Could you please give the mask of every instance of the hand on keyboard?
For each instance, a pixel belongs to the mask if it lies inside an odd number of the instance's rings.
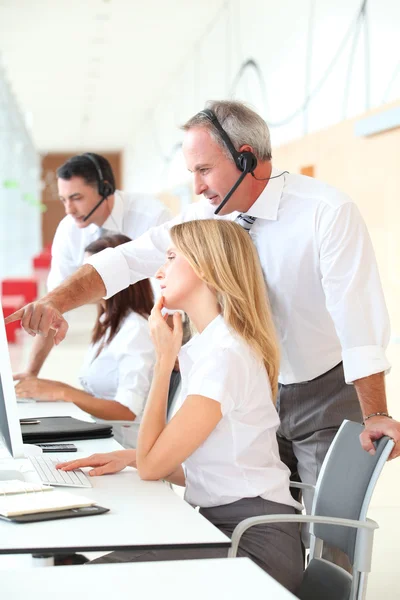
[[[60,462],[60,458],[50,457],[45,457],[41,456],[35,457],[31,456],[29,459],[42,482],[54,486],[81,487],[89,488],[93,486],[88,478],[80,469],[66,472],[57,469],[56,465]]]
[[[80,459],[64,462],[57,465],[58,468],[69,472],[74,469],[91,466],[89,467],[96,467],[89,472],[90,476],[102,475],[116,473],[128,466],[132,466],[136,467],[136,449],[128,449],[101,454],[95,454],[83,459]]]

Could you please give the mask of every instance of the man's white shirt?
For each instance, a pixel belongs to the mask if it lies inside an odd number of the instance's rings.
[[[257,219],[250,232],[257,249],[266,282],[281,349],[281,363],[280,382],[286,384],[305,382],[325,373],[343,360],[346,382],[391,369],[385,354],[390,335],[389,320],[374,253],[368,231],[356,205],[348,196],[333,187],[312,178],[294,174],[287,174],[271,180],[248,212]],[[136,281],[153,275],[165,261],[165,253],[170,243],[169,229],[174,224],[195,219],[222,218],[233,220],[238,216],[237,211],[225,217],[214,217],[214,208],[204,199],[187,207],[181,215],[158,227],[154,227],[134,242],[98,253],[89,260],[102,277],[109,297]],[[273,168],[272,176],[279,175],[280,171]]]
[[[133,239],[137,238],[153,227],[166,222],[171,218],[171,214],[165,205],[150,195],[130,193],[116,190],[114,195],[115,201],[110,215],[102,227],[110,233],[121,233]],[[48,281],[48,290],[52,290],[73,273],[83,264],[85,249],[89,244],[99,238],[101,229],[93,223],[82,229],[78,228],[72,216],[68,215],[60,222],[56,231],[52,246],[52,261]]]

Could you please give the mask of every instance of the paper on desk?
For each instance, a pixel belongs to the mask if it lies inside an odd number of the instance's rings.
[[[69,492],[53,490],[52,493],[43,493],[39,492],[31,494],[18,494],[11,496],[4,496],[0,497],[0,515],[7,517],[30,514],[65,510],[91,506],[96,504],[94,500],[84,497],[75,495]]]
[[[33,493],[43,491],[52,491],[53,489],[51,486],[39,483],[32,483],[26,482],[19,480],[13,479],[15,480],[10,480],[0,481],[0,497],[6,495],[10,495],[28,493]]]

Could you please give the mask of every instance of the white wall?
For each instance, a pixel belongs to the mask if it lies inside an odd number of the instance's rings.
[[[39,156],[32,144],[31,139],[0,64],[0,280],[10,276],[29,275],[31,271],[31,258],[41,248],[40,177],[40,163]]]
[[[358,0],[229,0],[212,26],[201,39],[188,48],[186,62],[166,87],[155,108],[125,152],[125,189],[155,192],[170,189],[189,178],[179,151],[171,157],[171,153],[183,138],[178,126],[202,108],[207,99],[235,98],[246,101],[258,110],[270,125],[273,145],[277,146],[310,132],[326,127],[400,97],[400,56],[398,42],[400,22],[400,2],[396,0],[368,0],[364,14],[357,19],[363,2]],[[249,67],[238,80],[239,68],[250,59],[256,61],[261,73],[261,78]]]

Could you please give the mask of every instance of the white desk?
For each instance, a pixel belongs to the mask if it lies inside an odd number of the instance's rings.
[[[97,551],[181,547],[230,547],[230,539],[222,533],[172,491],[169,486],[162,482],[141,481],[135,469],[128,468],[120,474],[92,478],[93,489],[73,489],[74,493],[94,498],[99,505],[110,508],[110,512],[104,515],[26,524],[16,524],[0,521],[0,553],[6,554],[19,553],[53,553],[69,551]],[[66,460],[99,452],[107,452],[121,448],[113,438],[74,442],[78,448],[78,452],[56,455]],[[71,415],[70,405],[58,403],[19,404],[20,417],[41,416],[55,414],[52,405],[57,404],[58,414]],[[27,480],[38,481],[36,473],[32,470],[27,473]],[[31,464],[24,458],[14,462],[21,464],[25,470]],[[74,409],[73,416],[77,416]]]
[[[18,402],[17,404],[19,416],[21,418],[38,417],[61,416],[70,416],[82,420],[93,422],[94,420],[90,415],[82,410],[72,403],[63,402]]]
[[[85,600],[89,597],[94,597],[98,600],[109,600],[115,598],[146,598],[146,600],[158,600],[162,598],[178,600],[196,600],[217,599],[242,600],[246,598],[264,598],[272,600],[293,600],[294,596],[247,558],[209,559],[144,563],[58,567],[53,569],[10,570],[1,573],[1,586],[2,596],[8,600],[20,600],[24,598],[31,600]]]

